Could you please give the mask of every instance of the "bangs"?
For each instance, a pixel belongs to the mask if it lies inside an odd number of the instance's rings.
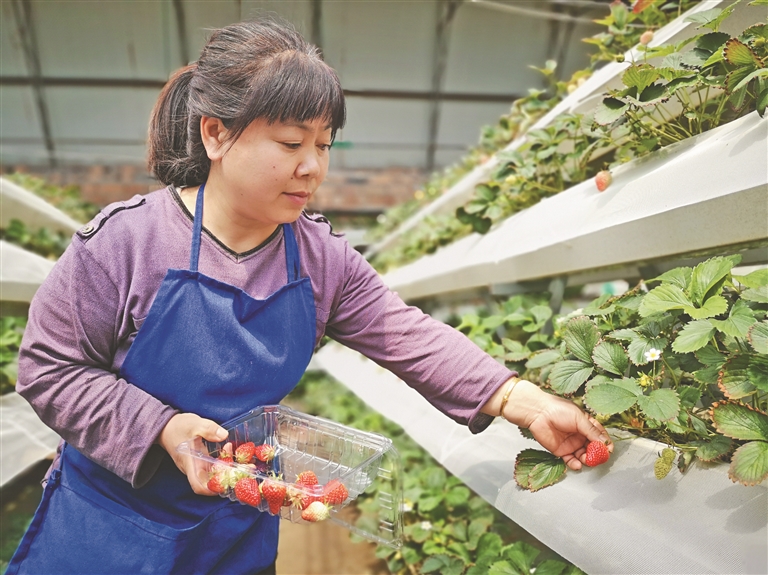
[[[271,124],[278,122],[285,123],[291,122],[306,123],[320,119],[326,121],[331,130],[332,139],[335,138],[336,132],[344,126],[346,115],[344,94],[335,71],[317,57],[312,57],[296,51],[286,51],[276,56],[254,77],[249,90],[249,98],[243,117],[233,119],[232,126],[235,140],[249,124],[257,119],[264,118]]]

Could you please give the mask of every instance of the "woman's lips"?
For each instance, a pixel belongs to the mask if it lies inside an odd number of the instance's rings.
[[[308,192],[283,192],[289,200],[297,205],[303,206],[308,202],[310,195]]]

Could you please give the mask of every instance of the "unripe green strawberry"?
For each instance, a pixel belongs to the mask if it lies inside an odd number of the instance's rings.
[[[321,521],[327,519],[330,515],[329,511],[330,507],[327,505],[319,501],[315,501],[308,506],[301,514],[302,519],[312,522]]]
[[[656,479],[660,480],[666,477],[670,471],[672,467],[672,463],[667,461],[661,457],[658,457],[654,464],[654,472]]]
[[[600,441],[591,441],[588,445],[586,451],[585,459],[584,463],[588,466],[593,467],[605,463],[610,458],[610,453],[606,444]]]
[[[664,448],[661,453],[660,458],[669,463],[673,463],[677,455],[677,454],[673,449],[669,448]]]

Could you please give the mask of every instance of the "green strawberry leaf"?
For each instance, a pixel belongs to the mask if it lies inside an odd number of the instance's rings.
[[[443,554],[439,554],[427,558],[421,568],[421,573],[427,574],[430,573],[437,573],[441,575],[463,575],[466,565],[461,559]]]
[[[445,503],[451,508],[462,505],[468,502],[471,494],[470,490],[464,486],[460,485],[454,487],[445,494]]]
[[[695,266],[692,273],[690,291],[691,298],[696,305],[700,306],[709,297],[717,293],[726,279],[731,269],[741,261],[741,255],[723,257],[719,256],[708,259]]]
[[[692,374],[696,382],[710,385],[711,384],[715,385],[718,383],[722,366],[720,365],[710,365],[702,369],[696,370]]]
[[[630,341],[630,342],[639,337],[638,333],[632,329],[618,329],[620,330],[615,330],[607,334],[606,337],[622,341]]]
[[[674,390],[666,388],[653,390],[648,396],[642,395],[637,399],[638,405],[643,412],[647,417],[658,421],[667,422],[677,418],[680,408],[680,399],[678,395]]]
[[[714,52],[719,51],[730,38],[729,34],[721,32],[713,32],[700,35],[696,40],[696,47],[697,47],[710,52]]]
[[[762,287],[748,289],[741,293],[741,298],[745,300],[760,303],[768,303],[768,286],[760,286]]]
[[[588,363],[592,363],[592,353],[600,338],[600,333],[594,321],[584,316],[579,316],[568,321],[563,328],[563,340],[566,344],[568,351],[581,361]]]
[[[623,347],[619,344],[603,341],[597,345],[594,349],[592,357],[595,364],[604,370],[619,376],[623,375],[629,364],[626,352]]]
[[[540,550],[527,543],[520,541],[516,542],[506,546],[502,549],[502,557],[508,561],[516,568],[518,572],[528,574],[533,571],[533,564],[535,560],[540,554]]]
[[[650,360],[644,355],[652,349],[663,351],[667,345],[667,339],[663,337],[659,337],[651,339],[643,336],[639,336],[631,341],[628,347],[628,352],[629,358],[633,364],[638,366],[647,364]]]
[[[646,282],[647,283],[655,281],[660,281],[663,283],[668,283],[674,285],[682,290],[687,290],[691,280],[693,268],[687,267],[679,267],[668,271],[653,279]]]
[[[635,405],[638,399],[642,394],[642,390],[635,380],[629,378],[625,378],[620,380],[613,380],[609,383],[603,383],[594,385],[587,390],[584,396],[584,403],[595,413],[601,415],[611,415],[623,412]]]
[[[768,354],[768,321],[763,321],[753,325],[748,331],[747,337],[752,347],[759,353]]]
[[[565,563],[552,559],[547,559],[538,564],[535,569],[535,575],[563,575],[563,572],[567,566]]]
[[[712,405],[711,412],[713,424],[718,432],[728,437],[739,440],[753,440],[768,441],[768,415],[741,403],[733,402],[719,402]]]
[[[639,312],[642,317],[646,317],[676,309],[683,309],[687,307],[693,307],[693,303],[683,292],[681,288],[675,285],[665,283],[653,289],[644,296],[639,308]]]
[[[768,108],[768,88],[765,88],[757,95],[755,103],[756,110],[760,117],[764,117],[766,108]]]
[[[750,383],[763,392],[768,392],[768,356],[762,355],[755,355],[750,357],[749,364],[747,370]]]
[[[497,533],[489,532],[485,532],[478,538],[476,556],[481,560],[488,558],[496,559],[500,555],[503,544],[502,538]]]
[[[754,71],[750,73],[739,82],[733,89],[735,91],[746,87],[750,82],[756,78],[761,78],[768,77],[768,69],[763,68]]]
[[[701,397],[701,391],[694,387],[690,386],[680,386],[677,391],[680,397],[681,407],[682,409],[694,407]]]
[[[719,295],[715,295],[708,298],[700,308],[689,306],[682,309],[693,319],[703,319],[713,317],[724,313],[728,308],[728,303],[726,299]]]
[[[733,480],[748,486],[753,486],[759,484],[768,477],[768,443],[761,441],[752,441],[743,445],[736,450],[732,457],[728,473],[729,477]]]
[[[730,310],[728,319],[724,320],[710,320],[710,323],[723,333],[735,338],[746,338],[749,329],[756,321],[752,311],[743,300],[737,300]]]
[[[516,482],[520,487],[533,491],[541,489],[558,481],[565,473],[565,465],[562,459],[548,452],[529,448],[520,452],[516,459],[514,477]]]
[[[718,351],[714,345],[710,344],[695,351],[694,355],[702,364],[709,366],[720,366],[725,362],[726,358],[724,354]]]
[[[510,562],[506,561],[499,561],[492,564],[487,572],[487,575],[520,575],[520,571],[515,568]]]
[[[562,357],[560,351],[556,350],[542,350],[544,351],[538,352],[529,359],[525,365],[526,369],[535,369],[540,368],[558,361]]]
[[[738,67],[758,68],[762,66],[761,60],[749,46],[741,42],[735,38],[730,38],[725,44],[723,51],[725,59],[731,64]]]
[[[711,324],[709,320],[697,320],[689,323],[681,330],[679,331],[675,340],[672,344],[673,351],[680,353],[692,352],[704,347],[710,340],[715,331],[715,327]]]
[[[549,376],[549,383],[553,390],[562,395],[569,395],[575,393],[579,388],[590,376],[593,372],[593,367],[580,361],[570,360],[567,360],[556,363],[553,367]]]
[[[701,460],[707,462],[711,462],[721,458],[729,452],[733,443],[732,439],[718,434],[710,439],[701,441],[697,441],[691,442],[697,447],[696,456]]]
[[[655,82],[659,77],[659,71],[654,67],[647,64],[641,64],[639,65],[631,65],[624,73],[622,77],[623,83],[628,87],[633,87],[637,88],[637,92],[640,93]]]
[[[718,386],[729,399],[739,399],[749,395],[755,391],[755,387],[750,380],[748,369],[750,356],[745,355],[731,357],[721,368],[721,374],[718,380]]]
[[[594,121],[598,124],[604,126],[609,125],[613,123],[623,116],[625,112],[629,109],[629,105],[618,99],[610,97],[604,98],[601,103],[597,105],[594,114]]]
[[[757,288],[768,285],[768,268],[753,271],[745,276],[739,275],[733,275],[732,277],[747,288]]]

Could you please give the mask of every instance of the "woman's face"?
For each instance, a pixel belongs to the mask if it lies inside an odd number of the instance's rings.
[[[216,195],[225,204],[218,207],[226,210],[235,222],[251,225],[271,227],[296,220],[327,174],[331,141],[331,129],[326,120],[315,120],[305,123],[275,123],[270,125],[265,119],[257,119],[251,123],[233,144],[223,143],[219,154],[211,154],[211,170],[206,188],[213,187]]]

